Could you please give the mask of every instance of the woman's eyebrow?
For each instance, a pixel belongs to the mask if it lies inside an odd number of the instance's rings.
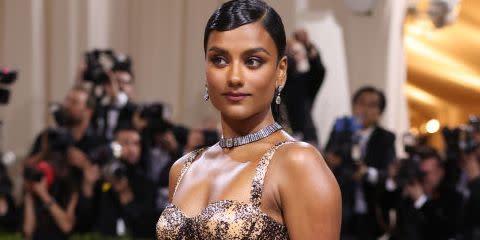
[[[265,48],[259,47],[255,48],[253,48],[248,50],[244,52],[244,55],[249,55],[254,54],[259,52],[263,52],[270,56],[271,56],[270,52],[268,52]]]
[[[251,55],[259,52],[263,52],[270,56],[271,56],[271,53],[267,50],[266,49],[261,47],[256,47],[258,48],[254,48],[246,50],[242,55]],[[210,48],[209,47],[208,52],[214,52],[220,54],[228,54],[228,51],[222,48],[216,47],[214,46]]]
[[[229,52],[226,50],[218,47],[212,46],[214,47],[209,48],[208,52],[213,52],[221,54],[226,54]]]

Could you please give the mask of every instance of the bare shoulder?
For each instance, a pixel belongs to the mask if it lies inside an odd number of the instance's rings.
[[[186,154],[177,160],[175,161],[170,170],[170,179],[173,175],[174,178],[178,178],[181,172],[182,168],[183,168],[193,152],[191,152]]]
[[[316,148],[306,143],[296,142],[297,143],[288,144],[279,149],[275,159],[277,166],[276,168],[278,185],[278,191],[280,198],[280,205],[282,209],[284,220],[289,230],[289,236],[293,239],[318,239],[318,236],[323,236],[323,239],[339,239],[340,235],[341,217],[341,193],[337,182],[322,156]]]
[[[171,199],[177,182],[181,174],[182,169],[192,156],[197,155],[197,153],[201,150],[196,150],[186,154],[177,160],[175,162],[170,169],[169,174],[169,195],[171,201]]]
[[[278,167],[277,168],[282,177],[280,183],[280,187],[289,188],[294,188],[300,184],[312,185],[316,186],[315,189],[319,190],[318,194],[337,192],[340,194],[338,184],[333,174],[318,150],[310,144],[302,142],[297,142],[290,144],[288,144],[281,148],[276,155]],[[291,180],[295,178],[295,182]]]
[[[303,142],[296,142],[289,144],[287,144],[283,147],[279,149],[276,157],[278,161],[281,168],[280,171],[284,171],[288,174],[294,174],[299,171],[299,172],[310,171],[314,167],[316,171],[320,171],[324,174],[331,175],[331,172],[326,163],[323,157],[317,149],[311,145],[307,143]]]

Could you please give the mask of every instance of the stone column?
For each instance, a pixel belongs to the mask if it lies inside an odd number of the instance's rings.
[[[1,37],[2,38],[3,50],[1,58],[1,65],[8,66],[19,71],[19,76],[16,83],[11,89],[12,93],[9,106],[1,107],[4,111],[1,117],[4,122],[4,139],[6,149],[13,151],[23,157],[29,150],[35,134],[45,127],[46,119],[46,95],[45,90],[46,86],[45,71],[45,29],[44,0],[29,1],[25,0],[5,0],[2,2],[3,8],[0,14],[3,19],[3,31]]]

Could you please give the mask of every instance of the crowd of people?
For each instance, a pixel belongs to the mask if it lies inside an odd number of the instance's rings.
[[[343,210],[342,223],[342,239],[348,240],[387,239],[480,239],[480,120],[473,116],[467,125],[454,129],[445,128],[443,132],[446,147],[444,151],[440,152],[429,146],[426,137],[407,135],[404,142],[408,158],[398,160],[395,148],[395,135],[379,125],[380,118],[386,107],[386,98],[381,91],[373,87],[363,87],[355,93],[352,100],[353,112],[354,117],[342,117],[336,121],[325,150],[326,160],[336,177],[342,191]]]
[[[0,231],[22,232],[26,239],[64,239],[73,234],[89,234],[94,233],[111,237],[127,235],[135,239],[153,239],[155,235],[155,224],[158,217],[168,203],[168,188],[169,170],[173,163],[185,153],[206,145],[214,144],[219,138],[217,130],[209,128],[191,129],[172,123],[165,115],[165,106],[161,103],[139,104],[133,100],[134,86],[134,79],[129,58],[123,57],[111,51],[93,51],[88,53],[77,82],[67,93],[62,103],[54,106],[51,114],[56,124],[40,133],[33,142],[29,155],[23,164],[23,190],[20,204],[16,204],[12,195],[12,183],[7,174],[4,166],[0,164]],[[99,60],[106,57],[113,63],[111,68],[105,68]]]
[[[192,129],[172,123],[165,115],[165,107],[162,103],[140,104],[134,101],[134,78],[130,59],[110,51],[92,51],[87,54],[76,83],[52,112],[56,125],[41,132],[33,142],[29,155],[23,164],[23,189],[20,204],[13,199],[12,184],[4,166],[0,163],[0,231],[22,232],[26,239],[64,239],[73,234],[99,233],[103,236],[117,236],[128,235],[135,239],[153,239],[155,235],[155,223],[168,203],[169,171],[175,160],[190,151],[217,143],[220,133],[214,128]],[[464,128],[444,131],[446,150],[439,153],[422,141],[407,145],[406,150],[409,155],[407,159],[398,159],[395,149],[395,135],[379,125],[380,118],[387,106],[385,95],[376,88],[367,86],[358,90],[352,98],[353,116],[339,118],[335,123],[323,153],[342,190],[342,240],[393,239],[480,239],[480,122],[474,119]],[[289,66],[286,87],[281,96],[285,100],[279,108],[273,108],[277,115],[282,115],[285,127],[297,138],[317,146],[319,142],[311,115],[312,105],[326,73],[318,51],[308,38],[305,31],[301,30],[294,33],[288,43]],[[106,70],[99,59],[110,58],[112,67]]]

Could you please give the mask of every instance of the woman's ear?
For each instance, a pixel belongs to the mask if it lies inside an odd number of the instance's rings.
[[[280,86],[284,86],[286,82],[288,65],[287,56],[283,56],[280,60],[278,64],[278,73],[276,86],[278,87]]]

